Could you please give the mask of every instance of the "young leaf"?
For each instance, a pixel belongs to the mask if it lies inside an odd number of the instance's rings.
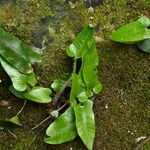
[[[88,98],[85,91],[85,86],[79,75],[78,75],[74,73],[72,75],[72,85],[70,97],[70,101],[72,106],[74,107],[74,106],[77,102],[76,101],[77,99],[81,101],[83,101]]]
[[[74,41],[66,50],[66,51],[68,55],[68,56],[77,58],[81,58],[84,51],[86,50],[85,47],[86,42],[92,39],[93,35],[93,27],[88,26],[84,28],[76,37]]]
[[[95,133],[95,128],[94,115],[92,110],[92,106],[93,104],[91,100],[89,100],[86,94],[81,94],[85,92],[85,87],[79,75],[78,75],[74,73],[72,75],[72,85],[70,97],[70,101],[71,105],[73,108],[75,113],[76,121],[76,125],[78,133],[84,143],[90,150],[92,149]]]
[[[57,80],[53,80],[55,81],[51,84],[51,88],[56,92],[57,92],[61,89],[65,82],[65,81],[59,79]]]
[[[69,107],[57,120],[50,124],[51,125],[47,128],[46,133],[46,135],[49,136],[44,139],[45,142],[49,144],[60,144],[66,142],[67,142],[74,139],[77,135],[76,127],[75,123],[75,119],[74,112],[72,108],[73,107]]]
[[[102,90],[102,85],[99,80],[98,81],[97,74],[98,70],[97,69],[99,62],[98,56],[94,40],[92,40],[87,43],[87,49],[84,53],[82,59],[82,64],[80,72],[80,76],[84,78],[83,79],[85,83],[86,87],[86,92],[88,97],[91,97],[93,95],[93,91],[96,95],[97,94]]]
[[[1,119],[0,117],[0,127],[8,128],[9,129],[17,127],[22,126],[22,125],[18,117],[19,116],[15,116],[9,119]]]
[[[87,99],[88,100],[84,102],[80,104],[80,103],[74,106],[75,115],[76,119],[76,123],[77,131],[80,137],[89,150],[92,150],[95,134],[95,127],[94,114],[92,109],[93,105],[93,102],[91,100]]]
[[[16,37],[3,30],[4,29],[0,28],[0,43],[4,43],[2,45],[8,48],[11,54],[12,53],[14,54],[10,57],[8,58],[12,58],[11,61],[12,59],[16,60],[16,57],[15,56],[19,57],[20,55],[20,59],[24,58],[24,60],[25,60],[29,63],[40,62],[41,60],[41,55],[36,52],[35,52],[31,49],[24,43]],[[20,69],[23,69],[21,68],[20,67],[24,67],[21,61],[20,63],[19,71],[21,71]],[[10,55],[8,52],[5,58],[4,56],[5,60],[8,54],[9,55]],[[28,71],[24,70],[26,71],[22,73],[24,73]],[[15,64],[10,63],[13,65]],[[11,62],[9,61],[8,61],[9,63]]]
[[[49,88],[38,87],[34,87],[31,91],[27,92],[24,93],[24,97],[28,99],[29,100],[39,103],[47,103],[51,102],[52,98],[50,96],[52,92]]]
[[[117,42],[126,43],[133,43],[141,41],[145,39],[146,39],[150,38],[150,30],[146,27],[150,25],[150,19],[144,16],[142,17],[136,21],[131,23],[129,23],[118,29],[112,34],[112,40]]]
[[[150,19],[145,16],[143,16],[137,20],[142,23],[145,27],[148,27],[150,24]]]
[[[146,52],[150,52],[150,39],[145,39],[145,40],[137,44],[138,48]]]
[[[34,86],[37,82],[37,81],[34,74],[33,73],[31,74],[23,74],[16,69],[14,68],[9,64],[2,58],[0,56],[0,61],[2,65],[2,66],[7,73],[11,79],[13,84],[13,87],[18,91],[25,91],[27,89],[28,85]]]
[[[51,112],[50,111],[50,115],[55,118],[58,118],[59,114],[59,111],[57,110],[55,110]]]
[[[15,116],[7,120],[8,121],[13,123],[18,126],[22,126],[22,125],[18,117],[19,116]]]

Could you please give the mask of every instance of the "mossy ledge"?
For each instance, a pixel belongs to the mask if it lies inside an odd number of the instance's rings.
[[[96,137],[94,146],[94,150],[104,149],[111,150],[129,150],[133,148],[136,138],[150,134],[149,122],[150,112],[150,104],[149,106],[150,92],[149,86],[150,80],[150,70],[149,66],[150,62],[150,55],[139,50],[133,45],[122,45],[117,43],[113,43],[110,39],[111,33],[120,26],[130,21],[135,20],[142,14],[150,17],[149,13],[150,5],[143,2],[143,0],[113,0],[105,0],[103,5],[97,6],[92,11],[85,7],[82,0],[76,1],[77,0],[72,1],[72,7],[68,1],[54,0],[35,0],[33,1],[27,0],[6,1],[6,3],[1,3],[0,8],[0,24],[5,30],[18,37],[27,44],[32,47],[34,46],[43,50],[43,62],[34,66],[35,71],[39,77],[39,84],[49,88],[52,81],[59,78],[66,80],[69,78],[72,68],[72,61],[66,55],[65,49],[72,41],[77,33],[86,25],[90,23],[96,25],[96,31],[94,36],[96,40],[101,64],[99,68],[99,74],[104,86],[103,92],[96,98],[94,108],[96,120]],[[12,131],[17,136],[16,140],[7,130],[0,130],[0,149],[3,150],[11,149],[16,150],[26,149],[37,150],[44,150],[48,149],[53,150],[70,150],[71,148],[74,150],[81,150],[86,149],[79,138],[71,142],[60,145],[47,145],[43,142],[44,132],[40,132],[43,126],[38,130],[32,132],[29,130],[47,116],[46,105],[40,105],[30,102],[29,101],[20,117],[23,124],[24,124],[23,128],[18,128]],[[8,90],[8,86],[11,82],[1,68],[0,78],[4,81],[0,85],[0,100],[4,99],[10,102],[11,106],[11,109],[4,108],[0,110],[0,116],[6,117],[10,117],[14,115],[22,105],[23,101],[14,97]]]

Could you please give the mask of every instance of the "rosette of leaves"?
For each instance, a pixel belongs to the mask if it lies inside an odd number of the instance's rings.
[[[33,87],[35,86],[37,82],[37,78],[33,71],[32,64],[36,62],[41,62],[42,57],[40,56],[42,55],[34,51],[30,48],[24,43],[21,40],[5,31],[1,28],[0,29],[0,61],[1,65],[4,69],[10,78],[12,82],[12,86],[10,88],[11,92],[17,96],[17,97],[30,100],[35,102],[42,103],[47,103],[51,101],[51,90],[47,88],[39,87]]]
[[[146,52],[150,52],[150,29],[148,28],[150,25],[150,19],[145,16],[142,16],[141,18],[134,22],[129,23],[121,27],[115,31],[112,35],[112,39],[113,41],[122,43],[127,44],[132,44],[136,43],[139,49],[140,49]]]
[[[83,142],[89,150],[92,150],[95,134],[95,122],[93,110],[93,102],[91,98],[92,98],[93,94],[98,94],[102,89],[102,85],[97,76],[97,68],[99,64],[98,54],[96,49],[95,42],[93,39],[93,27],[87,26],[79,33],[73,42],[66,50],[67,54],[71,57],[74,58],[74,67],[72,75],[71,91],[69,101],[71,106],[61,115],[47,128],[46,133],[47,136],[45,137],[44,141],[49,144],[59,144],[72,140],[77,136],[79,135]],[[82,63],[78,73],[77,72],[76,67],[76,63],[78,59],[82,59],[81,60]],[[60,84],[60,82],[56,81],[58,82],[54,82],[53,86],[57,88]]]

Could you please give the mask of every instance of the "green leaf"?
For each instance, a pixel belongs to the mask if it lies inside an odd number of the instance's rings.
[[[56,92],[57,92],[61,89],[65,82],[65,81],[59,79],[57,80],[53,80],[55,81],[51,84],[51,88]]]
[[[97,76],[98,72],[97,68],[99,64],[99,60],[95,44],[95,42],[96,41],[92,40],[87,43],[87,49],[83,55],[82,62],[82,64],[80,72],[80,76],[83,77],[84,83],[85,81],[86,88],[86,92],[88,97],[90,97],[93,95],[93,91],[96,95],[97,94],[102,90],[102,85],[98,79],[99,78]]]
[[[17,97],[21,99],[25,99],[24,94],[24,92],[17,91],[13,86],[9,86],[9,90]]]
[[[3,44],[5,43],[0,42],[0,55],[4,57],[2,58],[4,58],[13,66],[21,72],[27,74],[31,73],[32,71],[33,73],[33,70],[30,63],[28,62],[23,58],[18,55],[18,54],[11,50],[11,48],[10,48],[5,45]]]
[[[27,92],[24,93],[24,97],[28,99],[29,100],[39,103],[47,103],[51,102],[52,98],[50,96],[52,92],[49,88],[38,87],[34,87],[31,91]]]
[[[27,74],[32,72],[32,70],[31,63],[38,62],[42,61],[41,60],[41,55],[37,53],[32,50],[24,43],[16,37],[3,30],[4,29],[0,28],[0,55],[2,55],[10,64],[16,68],[21,72],[23,73],[27,73]]]
[[[15,116],[9,119],[1,119],[0,117],[0,127],[11,129],[13,128],[22,126],[22,125],[18,117],[19,116]]]
[[[85,101],[74,106],[75,115],[76,119],[76,123],[77,131],[80,137],[89,150],[92,150],[95,134],[95,127],[94,114],[92,109],[93,105],[93,102],[91,100],[87,99],[87,101]]]
[[[150,52],[150,39],[147,39],[137,44],[138,48],[146,52]]]
[[[142,23],[145,27],[148,27],[150,24],[150,19],[145,16],[143,16],[139,19],[137,20]]]
[[[84,143],[88,148],[88,149],[92,149],[94,139],[95,135],[95,128],[94,115],[92,110],[92,106],[93,104],[91,100],[89,100],[87,96],[85,91],[85,87],[79,75],[78,75],[74,73],[72,75],[72,85],[70,97],[70,101],[71,105],[73,108],[75,112],[76,122],[77,130],[79,135]]]
[[[16,125],[21,126],[22,126],[22,125],[18,117],[19,116],[16,116],[12,117],[13,118],[6,120],[13,123]]]
[[[150,25],[150,19],[144,16],[142,17],[136,21],[131,23],[129,23],[121,27],[115,31],[112,35],[112,40],[117,42],[126,43],[133,43],[141,41],[145,39],[146,39],[150,38],[150,30],[146,27]]]
[[[95,135],[95,128],[94,115],[92,110],[92,106],[93,104],[91,100],[89,100],[87,96],[85,91],[85,87],[79,75],[78,75],[74,73],[72,75],[72,85],[70,97],[70,101],[71,105],[73,108],[75,112],[76,122],[77,130],[79,135],[84,143],[88,148],[88,149],[92,149],[94,139]]]
[[[46,131],[46,135],[49,136],[44,139],[45,142],[49,144],[60,144],[66,142],[67,142],[74,139],[77,135],[76,127],[75,123],[75,119],[74,112],[72,108],[73,107],[69,107],[61,116],[52,123],[50,125],[47,129]]]
[[[147,142],[147,143],[140,148],[140,150],[150,150],[150,141]]]
[[[150,0],[143,0],[144,2],[149,4],[150,2]]]
[[[78,102],[76,101],[77,99],[80,100],[82,102],[83,101],[88,98],[87,97],[85,90],[85,86],[79,75],[78,75],[74,73],[72,75],[72,84],[70,98],[71,105],[73,106]]]
[[[68,55],[68,56],[77,58],[81,58],[83,53],[86,49],[84,48],[87,41],[91,40],[93,36],[93,27],[88,26],[86,27],[78,34],[73,42],[66,50],[66,51]]]
[[[28,85],[34,86],[37,82],[37,81],[34,74],[33,73],[29,74],[25,75],[27,74],[23,74],[16,69],[14,68],[3,59],[0,56],[0,61],[2,65],[2,66],[7,73],[11,79],[13,84],[13,87],[18,91],[25,91],[27,89]]]

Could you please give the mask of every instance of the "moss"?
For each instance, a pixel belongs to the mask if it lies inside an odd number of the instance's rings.
[[[10,2],[6,5],[2,7],[1,5],[0,21],[0,25],[4,27],[7,31],[13,32],[13,34],[17,36],[27,43],[27,44],[31,44],[33,41],[32,33],[34,30],[38,30],[39,27],[40,29],[40,20],[45,17],[48,16],[52,17],[54,14],[51,8],[47,6],[45,2],[42,0],[38,0],[34,1],[24,1],[19,5],[13,4],[15,3]]]
[[[43,63],[35,65],[35,71],[40,78],[39,84],[48,87],[54,79],[60,78],[66,80],[69,78],[72,68],[72,63],[71,59],[67,57],[65,49],[70,43],[78,32],[86,25],[90,23],[96,25],[95,37],[97,38],[97,46],[100,57],[101,63],[99,70],[99,74],[104,86],[104,90],[96,99],[94,108],[96,120],[96,125],[97,129],[94,150],[101,149],[115,150],[126,149],[131,149],[135,143],[135,138],[148,135],[150,131],[149,126],[150,109],[148,100],[150,99],[149,80],[150,69],[148,67],[150,59],[148,54],[140,51],[135,46],[123,45],[111,42],[110,38],[113,31],[120,26],[130,21],[135,20],[142,14],[149,16],[149,12],[150,6],[145,4],[142,0],[137,1],[133,0],[130,1],[126,0],[105,0],[105,4],[95,8],[93,12],[84,7],[83,0],[78,1],[74,1],[75,8],[71,9],[70,5],[63,1],[53,1],[45,0],[28,1],[22,0],[23,3],[19,3],[19,1],[15,4],[12,2],[0,7],[0,24],[8,31],[22,39],[25,42],[31,46],[40,45],[42,49],[44,49]],[[77,149],[86,149],[79,138],[71,142],[60,145],[56,145],[52,146],[44,144],[42,140],[44,136],[44,131],[40,132],[41,135],[36,135],[42,127],[32,133],[30,129],[47,116],[47,106],[43,105],[39,105],[29,102],[20,117],[25,127],[16,129],[13,132],[18,136],[17,140],[12,137],[7,131],[0,131],[0,149],[23,149],[28,145],[27,149],[34,149],[69,150],[70,148]],[[4,73],[2,78],[6,84],[0,84],[0,99],[8,99],[11,103],[13,108],[9,111],[0,111],[0,114],[7,117],[15,115],[19,108],[21,108],[23,102],[11,95],[6,86],[10,84]]]

